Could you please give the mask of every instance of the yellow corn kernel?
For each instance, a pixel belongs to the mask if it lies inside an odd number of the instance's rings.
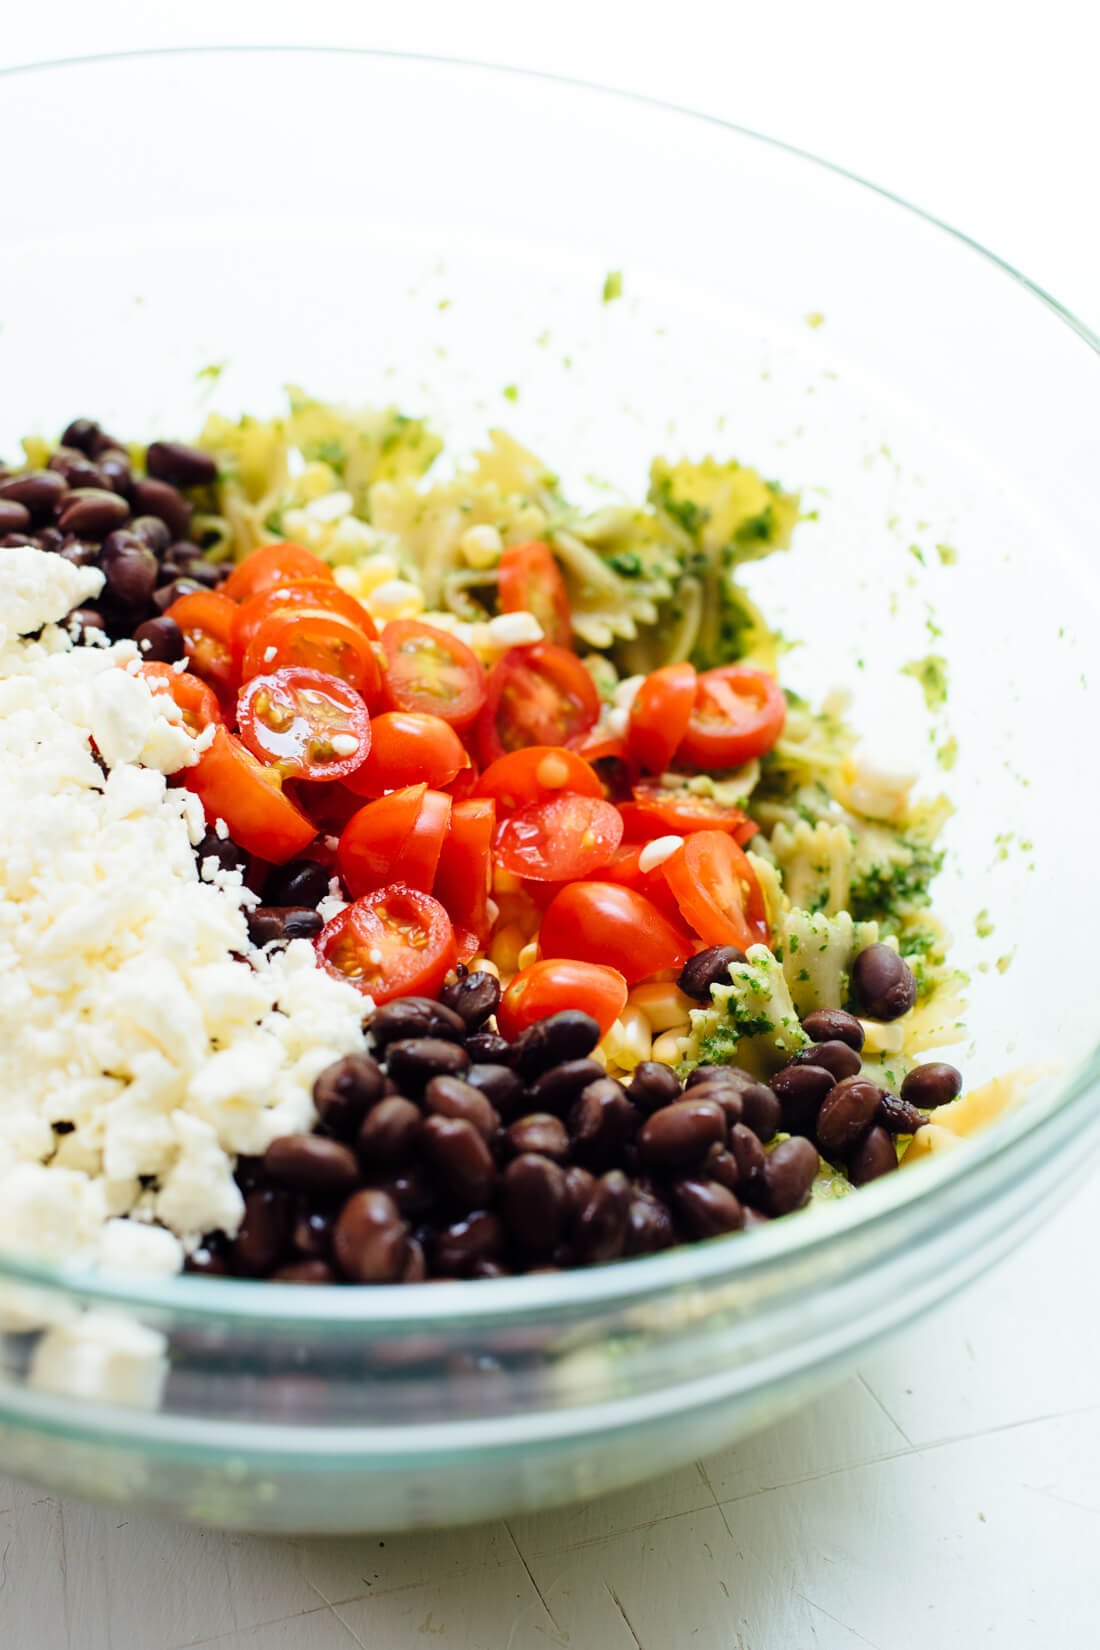
[[[696,1005],[671,982],[651,982],[634,988],[630,995],[629,1004],[644,1014],[653,1035],[687,1026],[691,1009]]]
[[[499,979],[500,975],[497,965],[486,955],[479,955],[468,964],[469,973],[480,972],[485,972]]]
[[[652,1045],[651,1058],[659,1062],[675,1066],[679,1063],[690,1027],[685,1023],[682,1027],[671,1029],[657,1038]]]
[[[458,540],[459,548],[468,566],[477,570],[486,570],[495,567],[500,560],[503,544],[499,530],[490,524],[479,524],[466,529]]]
[[[519,958],[527,943],[527,935],[518,924],[508,924],[499,930],[492,940],[489,955],[497,967],[501,976],[511,975],[518,971]]]
[[[520,879],[501,867],[496,867],[493,874],[493,891],[498,896],[521,893],[522,887]]]
[[[623,1071],[632,1071],[640,1062],[649,1058],[651,1050],[651,1035],[648,1022],[643,1013],[628,1006],[613,1024],[603,1041],[603,1045],[609,1066],[613,1064]]]
[[[518,969],[522,970],[532,965],[538,959],[538,946],[537,941],[531,941],[520,951],[517,961]]]
[[[376,585],[371,591],[366,604],[374,617],[384,622],[415,617],[424,611],[426,604],[424,594],[419,586],[406,579],[393,578]]]

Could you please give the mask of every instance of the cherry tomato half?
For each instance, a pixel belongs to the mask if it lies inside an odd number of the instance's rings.
[[[240,741],[219,724],[212,743],[201,755],[197,765],[184,771],[185,786],[199,796],[209,823],[223,819],[233,840],[247,852],[271,863],[282,863],[300,853],[316,837],[315,827],[282,792],[278,775],[255,758]]]
[[[567,1008],[582,1010],[598,1022],[601,1037],[605,1036],[626,1005],[628,994],[627,981],[616,969],[583,961],[567,959],[547,959],[536,963],[516,974],[505,990],[496,1015],[501,1036],[512,1041],[536,1021]]]
[[[599,697],[590,673],[573,653],[549,643],[542,642],[509,650],[494,666],[489,676],[486,702],[478,724],[478,742],[484,766],[508,752],[534,745],[563,745],[580,742],[597,721],[600,708]]]
[[[377,640],[377,630],[371,617],[363,605],[333,582],[314,578],[265,588],[243,602],[238,609],[233,629],[232,643],[235,661],[240,670],[250,643],[264,622],[275,614],[294,608],[310,608],[315,610],[336,612],[357,626],[369,640]]]
[[[435,997],[456,960],[455,938],[451,922],[439,902],[420,890],[398,884],[385,887],[356,900],[327,924],[315,942],[320,964],[331,974],[352,984],[379,1004],[407,994]]]
[[[696,699],[697,677],[694,667],[688,663],[676,663],[661,668],[649,675],[642,684],[631,705],[627,738],[630,751],[643,770],[660,775],[668,768],[687,730]]]
[[[694,707],[678,753],[682,761],[704,769],[736,767],[770,750],[781,734],[786,716],[786,700],[777,682],[767,673],[737,663],[706,671],[698,677]]]
[[[623,842],[606,865],[599,869],[600,880],[620,884],[641,894],[658,909],[669,924],[686,939],[684,920],[678,904],[663,874],[661,865],[645,872],[641,869],[640,858],[646,842]],[[688,943],[689,954],[693,946]]]
[[[498,830],[495,847],[496,863],[516,876],[542,881],[559,882],[586,876],[606,863],[621,841],[623,827],[620,814],[615,806],[601,799],[566,792],[547,801],[528,805],[508,817]]]
[[[303,547],[287,541],[280,541],[259,547],[243,559],[232,572],[222,587],[223,592],[233,601],[243,601],[265,589],[303,579],[320,579],[332,581],[334,575],[321,558]]]
[[[617,969],[631,985],[665,969],[681,969],[694,949],[648,898],[636,891],[611,881],[581,881],[568,884],[557,892],[544,914],[539,932],[539,957],[584,959]]]
[[[189,670],[178,671],[166,663],[155,661],[142,662],[140,674],[147,679],[154,694],[167,690],[181,712],[184,727],[192,734],[199,734],[206,726],[222,722],[221,710],[215,693],[198,677]]]
[[[451,813],[451,798],[420,783],[368,803],[352,817],[339,839],[338,860],[341,876],[355,898],[394,881],[431,892]]]
[[[702,830],[723,830],[742,841],[758,829],[741,808],[678,786],[663,785],[654,780],[642,780],[633,787],[634,807],[623,807],[628,840],[646,840],[658,835],[671,833],[687,835]]]
[[[235,674],[232,656],[232,632],[237,610],[236,604],[222,593],[203,590],[187,592],[168,607],[165,616],[174,620],[183,634],[190,668],[221,693],[229,692],[234,685]]]
[[[386,658],[386,685],[392,708],[437,715],[458,729],[465,728],[476,718],[486,698],[485,672],[475,654],[462,641],[447,632],[415,620],[393,620],[384,627],[382,643]]]
[[[496,814],[495,803],[487,797],[453,802],[449,828],[443,842],[433,891],[451,917],[459,937],[463,934],[472,935],[476,946],[488,938],[490,926],[488,903],[491,884],[492,848]],[[470,960],[460,955],[459,961]]]
[[[269,616],[252,635],[242,660],[242,676],[246,680],[256,675],[294,666],[322,671],[347,683],[371,703],[377,701],[380,688],[380,668],[371,644],[362,628],[335,611],[293,607]]]
[[[679,850],[661,868],[687,923],[707,945],[732,945],[744,951],[752,944],[767,943],[769,935],[765,904],[761,887],[743,851],[727,834],[716,831],[701,831],[687,837]]]
[[[446,787],[470,761],[454,729],[439,717],[403,711],[380,713],[372,722],[372,742],[369,756],[347,779],[347,785],[359,795],[379,798],[384,792],[423,782],[436,790]]]
[[[567,792],[596,797],[603,795],[599,779],[589,763],[574,751],[554,746],[530,746],[500,757],[483,770],[476,784],[477,795],[494,798],[502,811],[508,811]]]
[[[564,579],[549,546],[540,540],[504,548],[499,565],[498,599],[501,612],[531,611],[538,621],[547,640],[562,648],[570,648],[572,640],[572,628],[568,595]]]
[[[277,769],[283,778],[310,780],[340,779],[361,765],[371,748],[371,722],[361,695],[336,677],[300,667],[289,667],[249,679],[239,693],[237,716],[239,736],[255,757]]]

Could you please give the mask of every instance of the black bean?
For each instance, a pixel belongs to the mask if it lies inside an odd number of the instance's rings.
[[[575,1158],[584,1166],[597,1170],[609,1168],[621,1158],[625,1147],[634,1137],[641,1119],[621,1084],[609,1077],[602,1076],[583,1089],[570,1111],[568,1122]]]
[[[422,1118],[419,1108],[411,1101],[399,1096],[387,1096],[376,1103],[368,1112],[361,1125],[357,1139],[357,1151],[364,1171],[389,1170],[412,1161],[416,1151]]]
[[[312,1258],[295,1262],[282,1266],[272,1273],[269,1282],[281,1284],[313,1285],[316,1286],[337,1283],[336,1273],[330,1265],[322,1259]]]
[[[392,1198],[378,1190],[366,1189],[354,1193],[345,1204],[337,1220],[333,1237],[334,1256],[345,1276],[359,1283],[390,1283],[400,1280],[408,1259],[408,1228]]]
[[[173,486],[155,478],[148,478],[134,482],[132,490],[133,507],[135,515],[149,515],[160,518],[168,527],[174,539],[185,539],[190,525],[192,511],[191,506]]]
[[[691,1167],[701,1161],[715,1142],[724,1143],[726,1136],[726,1119],[721,1107],[713,1101],[695,1099],[686,1097],[652,1114],[643,1125],[638,1136],[638,1148],[642,1160],[657,1169],[672,1170]]]
[[[623,1256],[635,1256],[654,1253],[671,1246],[676,1238],[674,1225],[667,1207],[653,1192],[636,1186],[631,1193],[627,1212],[623,1248]]]
[[[221,836],[213,829],[208,829],[201,840],[193,849],[196,860],[200,866],[205,859],[213,857],[224,871],[243,870],[247,864],[247,855],[227,836]]]
[[[425,1152],[446,1201],[463,1210],[482,1208],[489,1202],[496,1175],[492,1155],[484,1139],[469,1121],[432,1115],[422,1123],[421,1137]]]
[[[190,579],[173,579],[170,583],[158,586],[154,591],[152,601],[161,614],[183,595],[191,593],[202,588],[198,582]]]
[[[96,466],[102,477],[101,484],[124,497],[129,497],[132,490],[133,481],[132,468],[128,455],[120,449],[106,449],[97,455]]]
[[[117,494],[106,489],[80,488],[69,493],[60,501],[57,513],[57,525],[61,531],[94,540],[100,540],[123,525],[129,515],[129,504]]]
[[[728,1125],[741,1122],[743,1109],[740,1089],[731,1084],[715,1081],[708,1081],[693,1086],[689,1091],[691,1099],[707,1100],[719,1105],[725,1114]]]
[[[745,954],[734,946],[720,945],[707,948],[689,959],[680,974],[677,984],[680,991],[697,1001],[709,1003],[712,986],[720,983],[728,985],[730,981],[730,964],[745,962]]]
[[[72,535],[65,535],[60,545],[55,547],[57,553],[72,564],[78,566],[88,566],[98,562],[99,548],[97,544],[77,538]],[[113,593],[108,589],[106,595],[108,600]],[[130,630],[128,621],[123,627],[126,631]]]
[[[577,1218],[591,1196],[596,1184],[595,1176],[587,1169],[574,1165],[565,1169],[565,1182],[571,1218]]]
[[[788,1065],[773,1078],[771,1086],[780,1103],[783,1127],[790,1134],[813,1138],[818,1111],[826,1095],[836,1082],[832,1073],[816,1065]]]
[[[305,1259],[327,1259],[331,1252],[335,1215],[331,1210],[312,1210],[299,1216],[293,1227],[292,1242],[297,1253]]]
[[[228,1276],[229,1268],[225,1255],[221,1249],[205,1241],[186,1257],[184,1263],[184,1272],[210,1276]]]
[[[159,572],[155,555],[131,534],[112,533],[102,547],[98,560],[106,580],[106,586],[111,595],[128,607],[143,607],[151,600]]]
[[[399,1040],[389,1044],[387,1050],[387,1067],[389,1074],[398,1084],[403,1093],[415,1098],[420,1096],[433,1078],[443,1076],[457,1076],[463,1074],[470,1064],[469,1056],[459,1044],[431,1036],[421,1036]]]
[[[854,1185],[861,1186],[898,1168],[897,1154],[892,1138],[883,1127],[876,1125],[869,1130],[848,1164],[848,1175]]]
[[[761,1083],[755,1083],[741,1091],[742,1121],[749,1128],[763,1141],[770,1141],[778,1130],[781,1119],[781,1107],[778,1099],[771,1088]]]
[[[158,557],[162,556],[172,543],[172,534],[167,524],[156,515],[148,514],[136,514],[128,525],[127,531],[137,538]]]
[[[487,1143],[492,1140],[500,1125],[499,1115],[488,1099],[479,1089],[457,1077],[441,1076],[432,1079],[425,1088],[424,1102],[429,1114],[468,1120]]]
[[[71,488],[108,488],[107,480],[100,468],[89,456],[79,450],[62,446],[57,449],[48,460],[48,468],[60,474]]]
[[[77,608],[70,613],[65,622],[65,626],[76,641],[81,642],[92,636],[106,634],[106,628],[102,614],[92,608]]]
[[[425,1282],[427,1275],[427,1267],[423,1248],[417,1240],[410,1238],[407,1247],[407,1258],[399,1280],[403,1283],[416,1283]]]
[[[699,1177],[691,1177],[674,1181],[670,1188],[670,1197],[676,1213],[689,1235],[694,1238],[701,1239],[722,1235],[740,1229],[744,1222],[744,1212],[740,1201],[731,1190],[717,1182]]]
[[[160,564],[160,577],[185,577],[205,589],[214,589],[221,581],[223,576],[220,568],[204,560],[201,556],[181,562],[176,561],[174,555],[169,553],[162,558]],[[174,551],[177,547],[173,546],[170,550]]]
[[[25,505],[17,501],[0,497],[0,535],[21,534],[29,529],[31,521],[31,514]]]
[[[146,468],[149,475],[177,487],[193,487],[213,484],[217,479],[217,468],[214,459],[205,451],[182,443],[167,441],[157,441],[150,444],[146,452]]]
[[[511,1044],[495,1033],[483,1031],[470,1035],[466,1041],[466,1047],[473,1061],[484,1064],[499,1065],[507,1065],[512,1057]]]
[[[384,1191],[407,1219],[414,1219],[423,1217],[436,1208],[436,1198],[431,1179],[424,1167],[413,1162],[386,1173],[372,1172],[367,1179],[370,1188]]]
[[[464,1080],[484,1094],[502,1117],[509,1118],[516,1114],[524,1095],[524,1086],[515,1072],[507,1065],[485,1064],[478,1063],[471,1066],[464,1074]],[[469,1042],[466,1050],[470,1052]]]
[[[498,979],[486,971],[478,970],[444,985],[440,994],[441,1002],[459,1015],[467,1029],[472,1032],[477,1031],[497,1011],[501,998],[501,987]]]
[[[767,1154],[765,1173],[768,1212],[777,1216],[786,1214],[800,1207],[806,1200],[820,1165],[819,1154],[806,1138],[794,1136],[782,1142]]]
[[[134,633],[134,639],[143,658],[152,661],[174,663],[187,656],[183,635],[175,621],[164,614],[139,625]]]
[[[671,1067],[659,1061],[647,1060],[635,1066],[627,1091],[632,1101],[644,1115],[648,1115],[680,1098],[682,1090],[680,1081]]]
[[[101,434],[100,425],[94,421],[84,418],[78,418],[68,424],[61,436],[61,445],[88,453],[92,452],[97,439]]]
[[[865,948],[854,959],[851,972],[851,989],[858,1006],[869,1017],[883,1021],[893,1021],[913,1009],[917,993],[916,980],[911,970],[896,952],[880,943]]]
[[[555,1249],[561,1238],[568,1212],[569,1200],[565,1177],[560,1167],[543,1155],[522,1154],[509,1163],[502,1177],[500,1195],[503,1218],[510,1234],[527,1249],[536,1254],[549,1254]]]
[[[572,1227],[573,1241],[577,1257],[585,1263],[597,1264],[616,1259],[622,1252],[625,1240],[627,1215],[630,1201],[630,1185],[625,1175],[617,1170],[605,1174],[596,1180],[574,1219]]]
[[[961,1073],[953,1066],[944,1062],[933,1061],[918,1066],[908,1073],[901,1086],[901,1098],[913,1106],[927,1110],[934,1109],[955,1099],[961,1091],[963,1081]]]
[[[685,1091],[703,1083],[724,1082],[740,1091],[759,1081],[744,1069],[734,1066],[726,1066],[700,1065],[695,1067],[685,1080]]]
[[[310,907],[282,907],[260,906],[250,909],[246,918],[250,942],[257,948],[273,943],[286,943],[299,938],[315,938],[324,926],[318,911]]]
[[[496,1260],[503,1250],[504,1234],[499,1217],[492,1212],[480,1210],[438,1231],[431,1244],[431,1256],[435,1271],[446,1276],[463,1276],[476,1264]]]
[[[51,470],[29,470],[0,481],[0,499],[22,504],[35,523],[45,523],[51,520],[57,507],[68,491],[67,484],[62,476]]]
[[[818,1146],[827,1158],[835,1162],[843,1162],[853,1154],[875,1120],[884,1092],[878,1085],[857,1075],[840,1080],[824,1099],[817,1116],[816,1135]]]
[[[230,1246],[229,1255],[232,1270],[247,1277],[266,1277],[287,1258],[290,1247],[293,1215],[290,1195],[282,1188],[262,1187],[245,1194],[242,1221]]]
[[[818,1066],[830,1072],[838,1082],[844,1079],[858,1075],[862,1065],[860,1054],[839,1038],[812,1045],[801,1051],[791,1059],[790,1065],[811,1065]]]
[[[393,1042],[427,1038],[461,1042],[465,1035],[465,1025],[458,1015],[440,1003],[425,997],[410,996],[396,999],[383,1005],[377,1009],[370,1026],[373,1041],[377,1047],[384,1047]]]
[[[566,1161],[570,1148],[569,1137],[564,1124],[559,1117],[546,1113],[532,1112],[516,1119],[504,1130],[504,1147],[512,1155],[537,1154],[562,1164]]]
[[[802,1022],[803,1029],[814,1042],[823,1043],[838,1039],[859,1053],[863,1048],[865,1036],[861,1023],[855,1016],[841,1009],[819,1009],[808,1014]]]
[[[264,898],[267,903],[278,906],[303,906],[316,907],[328,894],[332,873],[317,861],[308,859],[299,859],[274,867],[268,875],[264,887]]]
[[[742,1122],[730,1128],[728,1150],[735,1164],[737,1180],[733,1189],[750,1201],[761,1201],[766,1195],[766,1171],[767,1156],[758,1136]],[[722,1175],[716,1174],[708,1159],[707,1170],[714,1178],[722,1179]]]
[[[741,1184],[741,1177],[736,1160],[726,1146],[717,1143],[711,1147],[698,1172],[701,1177],[714,1180],[737,1193]],[[745,1126],[737,1123],[737,1129]]]
[[[48,552],[53,553],[60,552],[66,545],[66,536],[55,527],[50,526],[39,529],[34,536],[35,541],[39,547]]]
[[[376,1061],[364,1054],[348,1054],[325,1068],[318,1076],[313,1087],[313,1099],[321,1120],[327,1130],[337,1138],[349,1140],[355,1136],[368,1110],[383,1097],[384,1089],[384,1076]]]
[[[884,1091],[874,1120],[892,1134],[913,1134],[929,1121],[924,1114],[908,1101]]]
[[[299,1133],[278,1138],[268,1146],[263,1159],[264,1169],[272,1181],[296,1191],[326,1197],[343,1197],[349,1194],[359,1182],[358,1167],[354,1153],[343,1143],[316,1135]]]
[[[569,1009],[561,1011],[537,1022],[525,1030],[515,1044],[514,1063],[521,1076],[530,1081],[555,1064],[585,1058],[598,1043],[600,1038],[599,1026],[593,1018],[582,1011]]]
[[[565,1061],[543,1073],[529,1086],[528,1097],[531,1110],[552,1112],[558,1115],[566,1114],[583,1089],[604,1076],[604,1068],[591,1058]]]

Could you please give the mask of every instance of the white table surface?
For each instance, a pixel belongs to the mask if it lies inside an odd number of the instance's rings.
[[[5,1650],[177,1650],[211,1643],[234,1650],[393,1650],[438,1644],[442,1650],[950,1650],[1021,1650],[1048,1641],[1063,1650],[1093,1650],[1100,1641],[1100,1334],[1096,1285],[1097,1175],[1039,1232],[1020,1205],[1021,1249],[997,1271],[865,1361],[858,1375],[779,1428],[656,1482],[583,1507],[445,1534],[339,1540],[276,1540],[220,1535],[58,1499],[0,1476],[0,1645]],[[1078,1],[1053,0],[1017,19],[1003,6],[930,0],[920,6],[701,3],[682,0],[649,25],[638,8],[561,0],[553,7],[423,0],[403,10],[329,0],[322,17],[288,0],[191,0],[185,12],[133,0],[60,1],[5,17],[0,65],[143,46],[250,41],[375,45],[518,63],[618,84],[725,115],[815,150],[923,204],[1008,257],[1092,324],[1100,326],[1100,215],[1094,210],[1100,110],[1094,91],[1095,27]]]

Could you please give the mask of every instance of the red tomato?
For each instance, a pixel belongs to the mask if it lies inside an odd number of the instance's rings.
[[[340,779],[362,764],[371,748],[371,722],[363,699],[343,681],[318,671],[292,667],[249,679],[239,693],[237,718],[240,737],[253,755],[278,770],[283,778],[318,780]]]
[[[498,831],[495,846],[496,863],[516,876],[542,881],[559,882],[585,876],[604,865],[621,841],[623,825],[617,808],[601,799],[566,792],[547,801],[528,805],[507,818]]]
[[[364,606],[333,582],[314,578],[265,588],[243,602],[238,609],[234,624],[232,642],[235,660],[240,668],[249,645],[262,624],[273,615],[290,609],[307,607],[315,610],[336,612],[357,626],[372,641],[377,640],[377,630],[371,617]]]
[[[183,724],[190,733],[197,734],[210,724],[223,721],[216,694],[189,670],[178,671],[166,663],[155,661],[143,662],[140,668],[142,676],[147,679],[155,694],[165,687],[182,713]]]
[[[611,881],[583,881],[567,884],[554,897],[543,917],[539,932],[539,957],[584,959],[617,969],[631,985],[663,970],[682,967],[694,950],[651,901],[639,892]]]
[[[339,837],[351,819],[363,807],[363,799],[346,788],[345,784],[339,781],[313,780],[299,784],[292,779],[287,781],[285,789],[296,805],[314,824],[318,832],[330,837]],[[310,857],[319,857],[314,849]]]
[[[245,557],[232,572],[221,589],[233,601],[244,601],[262,590],[303,579],[333,580],[332,572],[319,556],[301,546],[283,540],[258,548]]]
[[[451,798],[422,784],[408,787],[365,805],[353,816],[339,839],[338,858],[341,876],[355,898],[394,881],[430,892],[451,815]]]
[[[440,788],[447,790],[454,800],[466,800],[476,793],[479,775],[476,765],[472,762],[468,762],[448,785]]]
[[[572,631],[569,601],[564,579],[549,547],[541,540],[512,546],[503,551],[499,565],[498,599],[501,612],[531,611],[539,622],[547,640],[563,648],[571,647]]]
[[[646,678],[631,704],[627,739],[631,753],[643,769],[654,774],[662,774],[668,768],[687,730],[696,699],[697,679],[694,667],[688,663],[676,663],[659,669]]]
[[[607,759],[618,762],[625,761],[627,754],[627,746],[625,740],[615,735],[601,732],[597,726],[577,741],[572,748],[587,761],[593,763]]]
[[[320,963],[329,973],[352,984],[380,1004],[402,995],[436,996],[456,960],[455,937],[450,920],[440,904],[427,893],[395,883],[355,901],[328,923],[315,942]]]
[[[465,728],[476,718],[485,700],[485,673],[475,654],[462,641],[447,632],[414,620],[393,620],[384,627],[382,643],[386,658],[386,685],[392,708],[437,715],[458,729]]]
[[[167,608],[166,616],[173,619],[183,633],[190,668],[220,692],[229,692],[235,681],[231,644],[233,625],[237,611],[235,603],[219,592],[202,590],[189,592],[180,597]]]
[[[786,714],[786,700],[777,682],[769,674],[737,663],[704,672],[698,679],[694,707],[678,754],[682,761],[704,769],[735,767],[769,751],[782,733]]]
[[[439,717],[397,710],[379,715],[372,720],[372,740],[369,757],[347,778],[348,787],[362,796],[377,797],[388,791],[422,782],[436,789],[447,786],[470,761],[453,727]]]
[[[574,751],[554,746],[530,746],[498,758],[482,771],[476,786],[477,795],[494,798],[503,812],[550,798],[565,791],[600,798],[602,790],[598,777],[588,762]]]
[[[606,865],[600,868],[599,875],[602,880],[620,884],[641,894],[659,910],[669,924],[683,936],[684,921],[678,904],[659,865],[651,871],[643,872],[639,862],[645,842],[623,843]]]
[[[233,840],[246,851],[272,863],[282,863],[300,853],[317,835],[313,825],[282,792],[277,774],[258,761],[241,742],[218,725],[211,745],[203,752],[197,765],[184,771],[185,785],[199,796],[209,823],[223,818]]]
[[[740,808],[682,788],[663,785],[654,780],[642,780],[633,787],[634,808],[624,805],[629,840],[646,840],[662,834],[688,834],[703,830],[723,830],[742,840],[753,834],[757,827]]]
[[[495,665],[489,675],[486,702],[479,721],[478,738],[482,761],[485,766],[505,753],[533,745],[562,745],[580,742],[598,720],[600,705],[596,687],[587,669],[573,653],[549,643],[542,642],[509,650]]]
[[[615,969],[588,962],[568,959],[550,959],[537,962],[515,975],[505,990],[497,1015],[500,1034],[509,1040],[515,1039],[529,1026],[541,1019],[567,1008],[583,1010],[598,1022],[601,1036],[605,1036],[626,1005],[629,990],[625,978]]]
[[[473,798],[453,803],[449,828],[443,843],[433,892],[447,910],[458,932],[465,932],[473,936],[476,945],[487,939],[490,929],[488,902],[491,885],[492,847],[496,813],[495,803],[489,798]]]
[[[744,951],[752,944],[767,943],[769,936],[765,903],[760,885],[744,853],[731,837],[721,831],[701,831],[687,837],[681,848],[661,868],[687,922],[707,945],[733,945]]]
[[[377,701],[380,685],[380,668],[370,642],[362,628],[337,612],[313,608],[290,608],[269,616],[252,635],[243,657],[242,676],[246,680],[255,675],[293,666],[322,671],[347,683],[370,701]]]
[[[472,931],[461,929],[455,929],[456,964],[467,965],[482,951],[482,942]]]

